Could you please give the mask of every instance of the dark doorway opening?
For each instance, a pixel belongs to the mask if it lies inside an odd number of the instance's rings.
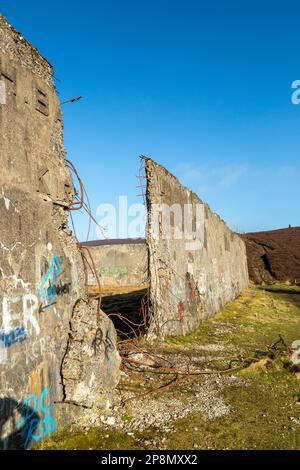
[[[103,296],[102,301],[101,308],[109,317],[113,322],[120,340],[131,340],[145,334],[148,322],[148,313],[149,309],[148,302],[148,288],[143,288],[139,289],[136,287],[129,291],[118,293],[110,293]]]

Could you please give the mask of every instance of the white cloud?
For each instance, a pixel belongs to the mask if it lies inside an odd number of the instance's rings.
[[[191,185],[195,188],[199,195],[209,193],[224,192],[239,182],[243,175],[248,171],[248,164],[230,164],[217,167],[214,168],[193,166],[187,162],[177,165],[174,171],[175,175],[179,177],[180,181],[185,185]]]
[[[202,177],[202,173],[199,168],[194,167],[191,165],[187,163],[181,163],[176,166],[173,171],[172,171],[174,175],[179,177],[182,183],[186,185],[196,182]]]

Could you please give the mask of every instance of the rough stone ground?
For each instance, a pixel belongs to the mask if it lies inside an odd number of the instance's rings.
[[[211,377],[204,377],[199,380],[184,378],[175,385],[175,390],[168,393],[162,391],[143,399],[133,399],[139,394],[145,393],[158,385],[158,379],[151,377],[135,373],[130,375],[123,376],[123,380],[118,393],[118,403],[114,408],[104,415],[94,416],[94,411],[91,411],[91,417],[84,420],[86,426],[101,426],[108,430],[113,428],[131,433],[136,431],[141,432],[154,426],[166,432],[170,432],[174,429],[172,425],[176,420],[186,417],[194,413],[205,413],[210,420],[230,414],[230,407],[225,403],[221,393],[224,387],[229,387],[233,385],[247,385],[245,380],[232,376],[215,375]],[[164,377],[160,377],[162,383],[170,381]],[[130,391],[123,386],[131,387],[136,391]],[[183,358],[181,357],[181,368],[183,365]],[[185,361],[187,366],[189,361]]]
[[[52,437],[41,445],[43,449],[232,449],[300,449],[300,387],[299,374],[291,368],[290,355],[281,344],[273,350],[269,348],[282,336],[288,347],[300,337],[300,289],[281,286],[272,286],[272,292],[252,287],[238,299],[230,303],[220,314],[204,323],[190,337],[170,338],[162,346],[147,346],[141,342],[139,346],[143,353],[137,351],[130,354],[130,363],[124,362],[121,382],[118,388],[116,401],[105,413],[94,409],[88,410],[76,426]],[[176,378],[175,371],[151,369],[150,365],[158,362],[167,369],[174,367],[183,371],[201,371],[224,370],[244,363],[244,368],[223,374],[196,376],[180,375],[173,385],[158,392],[152,391]],[[148,365],[136,365],[138,361]]]
[[[292,227],[290,228],[272,231],[252,233],[243,235],[246,244],[250,279],[256,283],[284,282],[288,281],[292,284],[300,285],[300,227]]]

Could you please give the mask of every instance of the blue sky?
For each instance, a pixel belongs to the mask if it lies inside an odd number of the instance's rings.
[[[0,0],[0,10],[18,30],[26,36],[56,68],[56,75],[62,82],[57,84],[62,101],[80,95],[85,98],[77,103],[64,106],[65,142],[69,158],[76,165],[87,188],[95,212],[100,203],[117,204],[119,195],[128,195],[129,204],[140,202],[137,176],[140,154],[149,155],[178,176],[181,181],[199,194],[232,228],[242,231],[257,231],[299,225],[300,167],[299,137],[300,133],[300,107],[291,103],[292,82],[300,78],[300,15],[299,1],[265,0],[218,0],[214,1],[172,0],[59,1],[43,2],[35,0]],[[87,220],[80,215],[76,222],[79,239],[85,239]],[[91,238],[97,238],[94,229]]]

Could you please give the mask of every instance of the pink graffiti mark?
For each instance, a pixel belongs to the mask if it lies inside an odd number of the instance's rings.
[[[188,284],[189,292],[189,299],[193,301],[197,300],[198,285],[197,284],[193,278]]]

